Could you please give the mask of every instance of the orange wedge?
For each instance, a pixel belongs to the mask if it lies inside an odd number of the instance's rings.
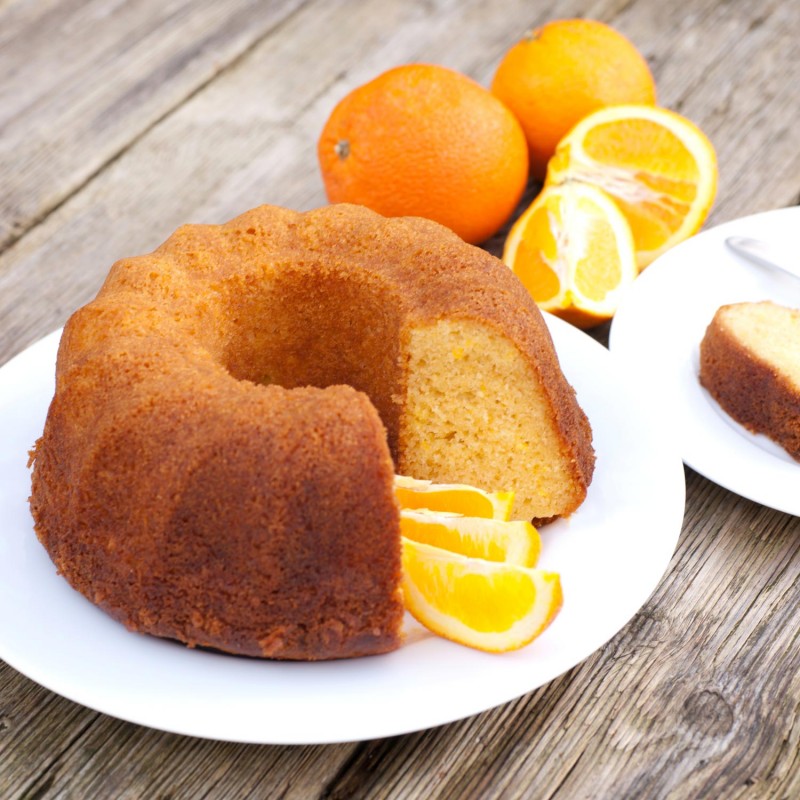
[[[475,487],[459,484],[439,484],[426,480],[420,480],[404,476],[396,475],[395,480],[395,493],[401,508],[410,509],[425,508],[434,511],[447,511],[461,514],[465,516],[504,520],[509,520],[514,497],[514,492],[488,492]]]
[[[505,521],[492,519],[469,517],[447,512],[437,512],[422,509],[418,510],[402,510],[400,520],[401,534],[408,539],[440,548],[469,557],[498,562],[505,562],[527,567],[535,567],[541,548],[541,540],[535,527],[526,521]]]
[[[702,131],[685,117],[663,108],[646,105],[622,105],[603,108],[584,117],[560,142],[548,166],[545,185],[564,185],[573,181],[592,185],[606,191],[615,201],[628,220],[634,239],[638,265],[641,270],[660,254],[699,230],[711,207],[716,193],[718,170],[714,148]]]
[[[637,270],[632,234],[624,216],[608,195],[593,186],[577,183],[570,183],[560,186],[546,186],[513,226],[506,240],[503,259],[520,279],[540,307],[582,328],[592,327],[612,317],[623,291],[636,278]]]
[[[429,545],[403,539],[403,576],[402,585],[406,607],[419,622],[435,633],[456,642],[488,652],[506,652],[526,646],[552,622],[562,605],[562,591],[558,574],[511,564],[471,558]]]

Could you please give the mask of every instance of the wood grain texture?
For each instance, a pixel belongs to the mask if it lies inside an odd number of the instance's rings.
[[[49,1],[10,4],[0,11],[0,168],[5,189],[0,197],[0,247],[14,241],[66,199],[160,119],[217,76],[292,12],[299,2],[265,3],[249,0],[171,2],[99,0],[83,3]]]
[[[340,762],[348,756],[354,745],[341,745],[289,748],[242,745],[189,738],[145,729],[107,717],[97,717],[81,736],[69,742],[49,767],[27,786],[21,797],[57,797],[66,800],[83,800],[87,798],[113,798],[117,800],[139,800],[143,798],[174,798],[223,797],[233,798],[277,797],[295,800],[319,796],[334,777]]]
[[[307,209],[325,202],[315,156],[316,137],[334,103],[355,86],[399,62],[434,61],[462,70],[486,86],[501,55],[525,29],[555,17],[586,16],[609,21],[633,39],[654,68],[662,103],[689,116],[707,132],[718,150],[721,178],[712,223],[800,200],[800,51],[800,4],[775,0],[749,4],[722,0],[623,0],[378,2],[138,2],[38,0],[0,4],[0,364],[55,327],[93,295],[114,259],[151,250],[183,221],[219,222],[263,201]],[[598,798],[789,800],[800,796],[800,520],[744,500],[687,470],[687,509],[680,544],[664,579],[632,622],[587,661],[536,692],[473,718],[416,734],[363,743],[313,747],[254,746],[205,741],[139,728],[60,699],[0,662],[0,798],[155,798]],[[486,245],[496,254],[502,246],[502,233]]]

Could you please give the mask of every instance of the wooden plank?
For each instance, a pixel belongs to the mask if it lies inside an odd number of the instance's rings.
[[[3,191],[0,195],[0,251],[49,213],[166,114],[225,69],[297,8],[299,0],[271,4],[246,0],[177,0],[167,3],[156,0],[94,0],[84,3],[49,2],[13,3],[0,11],[0,172],[3,176]]]
[[[54,797],[82,800],[86,798],[113,798],[117,800],[138,800],[142,798],[219,798],[280,797],[289,800],[303,800],[320,795],[356,745],[350,744],[325,746],[287,747],[247,745],[192,738],[151,730],[102,716],[81,737],[60,753],[48,770],[30,770],[29,775],[39,775],[19,797]]]
[[[49,772],[54,766],[60,753],[77,740],[99,715],[47,691],[0,662],[0,797],[9,798],[23,795],[36,775]]]

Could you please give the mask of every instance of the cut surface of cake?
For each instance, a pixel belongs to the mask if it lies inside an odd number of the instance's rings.
[[[800,310],[785,307],[770,301],[729,304],[718,309],[708,327],[700,346],[700,382],[731,417],[752,432],[765,434],[780,445],[796,460],[800,460]]]
[[[288,659],[336,658],[384,652],[399,646],[402,617],[399,515],[393,484],[395,472],[443,482],[488,484],[518,494],[513,517],[543,519],[570,515],[584,499],[594,466],[590,426],[560,368],[544,319],[525,290],[503,263],[432,222],[419,219],[386,219],[358,206],[330,206],[304,214],[264,205],[223,225],[184,225],[153,253],[116,262],[96,298],[69,318],[59,349],[55,391],[43,435],[35,445],[31,505],[37,534],[61,573],[79,591],[131,629],[234,653]]]

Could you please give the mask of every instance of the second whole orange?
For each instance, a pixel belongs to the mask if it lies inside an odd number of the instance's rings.
[[[494,234],[513,213],[523,193],[528,178],[528,148],[520,123],[498,98],[466,76],[444,67],[424,64],[412,64],[394,68],[352,91],[333,110],[318,141],[318,158],[329,202],[360,203],[385,216],[422,216],[448,226],[469,243],[480,243]]]
[[[508,106],[521,122],[530,148],[531,172],[534,177],[544,179],[548,162],[562,137],[587,114],[605,106],[632,103],[653,105],[656,101],[656,86],[646,60],[624,35],[602,22],[583,19],[554,20],[533,31],[510,49],[500,63],[492,82],[492,91]]]

